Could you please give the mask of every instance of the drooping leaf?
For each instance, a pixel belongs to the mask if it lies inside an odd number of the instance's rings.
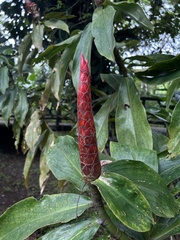
[[[116,130],[117,137],[120,144],[135,146],[148,149],[152,149],[153,146],[152,135],[151,129],[146,116],[145,110],[140,100],[139,96],[138,91],[135,86],[133,81],[129,78],[125,78],[121,79],[121,84],[119,88],[118,104],[117,106],[115,118]]]
[[[24,121],[26,117],[26,115],[28,111],[28,107],[29,107],[27,99],[27,95],[25,91],[25,90],[20,89],[22,90],[19,90],[18,95],[18,99],[16,104],[14,108],[14,112],[15,118],[19,125],[22,127],[24,123]]]
[[[121,78],[124,78],[119,75],[115,74],[102,74],[100,75],[103,82],[105,81],[106,82],[116,91],[118,90],[121,83]]]
[[[180,100],[175,107],[172,114],[171,122],[168,128],[169,136],[170,136],[170,140],[168,144],[168,150],[170,154],[171,157],[175,157],[179,155],[180,155]]]
[[[51,88],[54,95],[57,99],[58,100],[60,100],[60,98],[64,84],[65,80],[66,73],[70,62],[72,60],[78,41],[78,39],[74,39],[74,41],[70,44],[66,48],[62,54],[60,60],[56,63],[54,68],[53,70],[53,74],[51,78]]]
[[[169,87],[168,88],[166,96],[166,109],[168,109],[171,103],[171,102],[173,95],[174,91],[179,88],[180,88],[180,83],[179,79],[172,81]]]
[[[26,142],[28,146],[31,150],[35,147],[34,146],[38,139],[41,133],[41,123],[39,113],[39,111],[37,110],[32,114],[30,122],[26,130],[25,137]]]
[[[0,92],[3,94],[5,94],[6,90],[7,89],[9,85],[9,81],[8,68],[6,66],[2,66],[1,68],[0,66]]]
[[[100,225],[100,222],[95,218],[90,218],[88,219],[80,222],[69,224],[65,224],[49,232],[37,240],[83,240],[88,239],[88,240],[92,239],[95,234],[97,231]]]
[[[151,227],[153,221],[151,209],[146,199],[135,185],[128,179],[116,173],[109,172],[107,173],[103,173],[97,180],[92,183],[97,186],[102,196],[106,202],[109,208],[113,213],[123,224],[136,231],[143,232],[148,231]]]
[[[30,51],[30,48],[32,43],[31,34],[27,34],[23,39],[19,46],[18,53],[19,53],[18,60],[18,72],[21,73],[23,68],[23,66],[25,63],[25,61]]]
[[[110,112],[114,109],[117,103],[117,93],[116,93],[112,95],[111,95],[96,114],[94,117],[96,129],[96,134],[98,146],[99,151],[103,151],[105,147],[105,145],[108,139],[108,121]]]
[[[46,50],[39,54],[40,55],[36,58],[34,60],[35,63],[38,63],[44,60],[48,60],[55,56],[57,54],[62,51],[70,44],[76,39],[78,40],[80,36],[80,34],[77,34],[63,41],[62,42],[55,45],[52,45],[48,46]]]
[[[132,181],[139,189],[148,201],[150,205],[152,210],[157,216],[166,217],[174,217],[178,211],[177,212],[177,208],[178,208],[173,196],[168,190],[165,183],[164,179],[162,179],[160,175],[151,168],[142,162],[138,161],[120,160],[122,161],[117,161],[104,166],[103,171],[108,172],[113,172],[121,175]]]
[[[113,24],[115,12],[114,8],[112,6],[108,6],[105,8],[99,7],[94,10],[92,21],[92,34],[95,39],[94,40],[96,46],[98,51],[101,55],[105,57],[111,61],[114,61],[114,53],[113,53],[115,45],[114,32],[114,28]]]
[[[89,23],[82,32],[81,37],[76,49],[73,60],[72,73],[72,78],[75,89],[77,90],[78,85],[79,81],[80,69],[80,57],[83,52],[83,54],[85,59],[88,59],[88,63],[90,64],[91,51],[92,41],[93,40],[91,30],[91,23]]]
[[[124,145],[122,145],[116,142],[112,142],[111,140],[110,144],[110,148],[111,156],[112,157],[117,160],[126,160],[124,159],[132,160],[136,160],[144,162],[145,164],[149,166],[157,172],[158,172],[158,162],[156,152],[152,150],[144,149],[143,148]]]
[[[16,88],[12,89],[14,90],[9,90],[6,94],[5,100],[3,101],[2,106],[2,117],[6,125],[7,127],[8,125],[8,121],[10,117],[13,113],[14,102],[15,100],[16,92]]]
[[[32,197],[23,200],[15,204],[4,213],[0,218],[0,232],[1,240],[11,240],[9,239],[17,240],[21,240],[25,239],[30,235],[36,230],[42,227],[60,222],[63,223],[67,222],[79,216],[87,209],[91,206],[91,201],[84,196],[80,196],[76,194],[66,193],[52,195],[51,196],[45,195],[42,199],[38,201]],[[78,211],[77,208],[77,201],[78,203]]]
[[[153,31],[154,29],[154,27],[153,26],[144,13],[142,9],[138,4],[134,3],[124,2],[126,1],[118,2],[113,2],[109,1],[109,5],[110,3],[116,10],[120,11],[129,16],[142,26],[149,29]]]
[[[153,229],[152,233],[151,234],[151,239],[156,240],[163,240],[168,238],[169,237],[180,233],[180,214],[179,214],[174,218],[170,219],[164,218],[160,218],[157,223]]]
[[[153,137],[153,149],[157,151],[158,154],[163,152],[166,151],[167,151],[167,146],[169,139],[169,138],[162,134],[156,131],[152,131]]]
[[[55,29],[56,28],[61,29],[67,32],[68,34],[69,32],[69,28],[68,26],[64,21],[55,19],[51,19],[44,22],[44,24],[45,26],[51,28],[51,29]]]
[[[71,137],[67,135],[66,136],[62,136],[58,137],[54,145],[50,148],[47,156],[48,162],[47,162],[49,167],[54,175],[58,180],[67,180],[73,183],[77,188],[81,190],[82,191],[87,189],[85,188],[84,187],[84,183],[81,172],[80,163],[79,157],[78,146],[74,139],[74,138]]]
[[[44,34],[44,25],[40,24],[34,24],[33,26],[32,37],[32,41],[34,46],[40,51],[42,47],[43,38]]]
[[[16,150],[18,150],[19,144],[20,143],[21,131],[22,129],[18,122],[14,119],[13,128],[13,138],[15,139],[14,143]]]

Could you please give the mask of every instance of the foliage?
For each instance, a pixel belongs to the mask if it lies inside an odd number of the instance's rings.
[[[30,197],[15,204],[0,217],[0,240],[24,239],[39,228],[59,223],[40,239],[97,239],[102,236],[105,240],[114,237],[118,239],[162,239],[180,233],[179,192],[180,151],[179,142],[180,123],[179,119],[180,103],[173,100],[173,93],[180,88],[179,61],[179,55],[152,54],[144,56],[135,55],[122,58],[121,50],[126,51],[135,44],[131,40],[123,42],[117,41],[117,26],[126,23],[133,24],[132,19],[140,26],[136,28],[151,34],[154,28],[139,5],[131,1],[112,2],[108,0],[96,3],[97,7],[89,1],[81,1],[75,6],[81,9],[78,13],[78,22],[74,15],[73,8],[63,1],[57,1],[55,13],[52,5],[48,13],[40,4],[42,19],[32,19],[33,23],[32,33],[25,34],[16,51],[6,46],[1,47],[0,64],[0,104],[4,121],[7,126],[10,116],[14,116],[13,128],[16,148],[19,147],[21,132],[24,128],[24,139],[22,149],[26,156],[24,171],[25,182],[28,187],[28,178],[31,166],[38,149],[41,149],[40,160],[40,187],[42,193],[50,170],[59,181],[66,181],[73,186],[74,193],[60,193],[56,195],[46,196],[39,200]],[[70,103],[75,99],[79,77],[81,52],[91,65],[92,87],[92,94],[94,102],[95,121],[98,146],[103,169],[100,177],[90,184],[84,184],[80,167],[78,147],[76,140],[76,132],[72,131],[66,136],[53,132],[46,118],[49,106],[53,106],[53,111],[57,110],[65,113],[69,106],[64,103],[65,93],[69,87],[71,92]],[[167,137],[157,132],[152,132],[136,84],[137,79],[149,85],[169,84],[165,101],[166,106],[158,111],[152,108],[147,114],[162,120],[166,125],[169,133]],[[44,79],[39,83],[34,69],[44,65]],[[111,140],[108,149],[106,148],[111,135],[108,128],[115,125],[115,139]],[[66,6],[69,10],[66,15],[63,10]],[[76,128],[75,117],[71,117],[74,121],[74,129]],[[28,88],[29,81],[33,83]],[[22,38],[18,32],[19,40]],[[15,56],[18,61],[14,61]]]

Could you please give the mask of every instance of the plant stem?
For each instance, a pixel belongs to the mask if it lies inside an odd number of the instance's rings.
[[[113,223],[109,217],[107,213],[104,208],[104,206],[101,195],[96,186],[91,184],[92,183],[89,183],[87,184],[90,190],[91,199],[92,199],[94,206],[99,216],[102,221],[102,223],[111,235],[112,236],[116,239],[119,240],[117,239],[125,240],[130,239],[127,235],[118,229]]]
[[[124,64],[123,60],[120,55],[117,47],[115,47],[114,50],[114,54],[116,62],[119,68],[120,73],[125,77],[127,77],[127,69]]]

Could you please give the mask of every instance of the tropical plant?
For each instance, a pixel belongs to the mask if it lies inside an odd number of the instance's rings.
[[[52,226],[46,234],[39,238],[44,240],[53,239],[144,239],[164,239],[180,232],[179,192],[180,150],[180,102],[174,102],[173,110],[171,106],[174,91],[180,88],[180,56],[157,54],[142,56],[137,55],[123,58],[120,50],[129,48],[129,42],[116,42],[114,30],[119,22],[130,18],[148,31],[153,31],[153,26],[138,4],[128,1],[113,2],[95,0],[96,7],[92,14],[92,19],[85,14],[80,16],[86,21],[86,26],[80,30],[70,29],[65,21],[73,16],[62,13],[52,13],[41,19],[37,5],[26,0],[26,9],[32,15],[33,23],[33,31],[25,36],[16,53],[18,57],[18,63],[12,61],[14,54],[11,49],[1,48],[0,87],[2,116],[7,126],[10,115],[14,116],[13,128],[17,149],[19,145],[21,130],[25,127],[23,151],[27,153],[24,169],[25,182],[27,186],[30,168],[38,149],[41,149],[40,160],[40,187],[43,192],[50,170],[59,181],[68,183],[72,191],[53,195],[45,195],[39,201],[32,197],[23,200],[15,204],[0,217],[0,240],[12,239],[17,240],[25,239],[38,229],[47,226]],[[74,91],[78,94],[77,108],[78,114],[78,142],[76,131],[71,131],[69,135],[63,135],[53,132],[45,118],[48,106],[55,99],[56,109],[61,107],[62,97],[67,85],[72,89],[72,83]],[[165,100],[166,104],[162,111],[165,117],[156,112],[155,116],[163,119],[168,130],[168,136],[152,131],[136,85],[137,78],[148,85],[169,84]],[[39,85],[34,92],[30,91],[21,82],[25,83],[32,75],[34,65],[38,66],[44,64],[48,64],[47,79],[39,92]],[[43,39],[56,29],[65,32],[64,39],[43,49]],[[92,79],[91,83],[92,97],[94,105],[94,125],[92,114],[90,91],[90,74]],[[109,142],[111,135],[109,127],[115,128],[115,138]],[[84,85],[78,85],[85,79]]]

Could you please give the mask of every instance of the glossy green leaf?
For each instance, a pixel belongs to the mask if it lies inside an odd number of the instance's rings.
[[[153,26],[144,13],[142,9],[138,4],[134,3],[124,2],[126,1],[118,2],[111,2],[110,0],[109,4],[111,4],[115,9],[120,11],[129,16],[142,26],[149,29],[153,31],[154,29],[154,27]]]
[[[37,110],[32,114],[29,125],[27,127],[25,135],[25,140],[28,146],[31,150],[35,147],[34,146],[38,139],[41,134],[41,123],[39,113],[39,111]]]
[[[68,26],[64,21],[55,19],[51,19],[44,22],[44,24],[45,26],[51,28],[51,29],[55,29],[56,28],[61,29],[67,32],[68,34],[69,32],[69,28]]]
[[[78,40],[80,36],[78,33],[77,35],[75,35],[69,38],[64,41],[62,41],[62,42],[55,45],[50,45],[46,50],[39,54],[39,56],[35,59],[34,60],[35,63],[38,63],[44,60],[48,60],[50,59],[57,54],[62,51],[76,39]]]
[[[141,192],[145,197],[149,203],[153,212],[158,216],[165,217],[173,217],[176,215],[177,211],[177,205],[172,194],[169,192],[166,186],[164,179],[162,179],[160,175],[151,168],[145,164],[139,161],[135,161],[123,160],[121,161],[117,161],[109,164],[103,167],[103,171],[107,172],[111,172],[119,174],[125,177],[130,180],[138,187]]]
[[[7,87],[8,89],[9,83],[9,79],[8,68],[6,66],[2,66],[1,68],[0,66],[0,92],[3,94],[5,94]]]
[[[88,239],[88,240],[92,239],[95,234],[97,231],[100,225],[100,222],[95,218],[90,218],[88,219],[80,222],[69,224],[65,224],[51,231],[40,238],[37,240],[83,240]]]
[[[152,131],[153,137],[153,148],[158,154],[163,152],[166,151],[167,151],[167,146],[169,139],[169,138],[162,134],[156,131]]]
[[[16,121],[18,122],[21,127],[23,126],[28,110],[29,107],[27,99],[27,92],[26,94],[25,90],[19,90],[18,95],[18,99],[16,104],[14,108],[14,113]]]
[[[40,24],[34,24],[33,26],[32,37],[32,41],[34,46],[40,51],[42,47],[42,45],[44,34],[44,25]]]
[[[146,199],[135,185],[128,179],[116,173],[109,172],[107,173],[103,173],[97,180],[92,183],[97,186],[102,196],[106,202],[108,206],[113,213],[123,224],[136,231],[140,232],[144,232],[150,230],[153,220],[150,206]]]
[[[101,55],[105,57],[111,61],[114,61],[114,49],[115,45],[114,32],[114,28],[113,24],[115,12],[114,8],[111,6],[107,6],[106,8],[102,8],[100,7],[96,8],[93,14],[92,21],[92,34],[94,38],[94,41],[98,51]]]
[[[180,233],[180,214],[175,217],[176,218],[169,219],[163,218],[159,219],[157,223],[153,229],[152,233],[151,234],[151,239],[154,240],[163,240],[168,238],[169,237]]]
[[[53,68],[53,73],[51,77],[51,88],[53,93],[56,98],[56,99],[60,101],[60,99],[64,85],[66,75],[69,64],[73,57],[78,41],[78,39],[74,39],[74,41],[66,47],[62,54],[60,59],[59,60],[55,65],[54,70]]]
[[[79,216],[87,209],[91,206],[91,201],[84,197],[85,196],[80,196],[76,194],[66,193],[61,194],[53,195],[50,196],[46,195],[41,200],[37,201],[35,198],[31,197],[21,201],[15,204],[4,213],[0,218],[0,240],[9,240],[11,239],[16,240],[23,240],[35,231],[40,228],[49,225],[61,222],[64,223],[76,218],[78,216]],[[78,204],[78,210],[77,207],[77,202]]]
[[[6,92],[6,96],[5,99],[2,104],[2,117],[7,127],[8,125],[8,121],[10,117],[13,113],[14,101],[15,101],[16,93],[16,88],[13,90],[8,90],[10,91]]]
[[[102,74],[100,75],[103,82],[105,81],[106,82],[116,91],[118,90],[121,83],[121,78],[125,78],[121,76],[116,74]]]
[[[118,103],[115,116],[116,132],[119,144],[129,145],[143,148],[152,149],[153,145],[151,128],[147,120],[145,110],[140,100],[139,94],[132,79],[128,78],[121,79],[121,84],[119,88],[118,99]]]
[[[180,70],[172,71],[166,71],[166,69],[163,69],[165,70],[159,73],[152,74],[147,71],[149,70],[142,72],[137,72],[136,74],[137,78],[138,78],[145,83],[153,85],[155,84],[160,85],[158,84],[163,84],[170,81],[179,81],[180,79]]]
[[[96,114],[94,117],[96,129],[96,134],[98,146],[99,151],[103,151],[105,147],[105,145],[108,139],[108,132],[109,134],[108,128],[108,124],[109,116],[110,112],[114,109],[117,103],[117,93],[116,93],[112,95],[111,95]]]
[[[72,78],[75,89],[77,90],[78,85],[79,81],[80,69],[80,57],[83,52],[85,59],[88,59],[88,62],[90,66],[91,53],[92,39],[93,41],[91,30],[91,23],[89,23],[82,32],[81,37],[76,49],[73,60],[72,73]]]
[[[180,155],[180,100],[175,107],[172,114],[171,122],[168,128],[169,136],[170,136],[170,140],[168,144],[168,150],[170,154],[171,157],[175,157],[179,155]]]
[[[177,80],[173,81],[172,82],[168,88],[166,96],[166,108],[168,111],[169,106],[170,106],[174,91],[179,88],[180,88],[180,82],[178,78]]]
[[[48,161],[48,165],[50,168],[55,177],[59,180],[67,180],[73,183],[76,187],[82,191],[87,189],[84,187],[84,183],[81,172],[79,156],[78,146],[74,139],[74,138],[71,137],[67,135],[66,136],[62,136],[58,137],[55,143],[49,150],[47,157]]]
[[[110,142],[110,147],[111,157],[112,157],[117,160],[126,160],[124,159],[133,160],[137,160],[143,162],[147,165],[149,166],[157,172],[158,172],[158,162],[156,152],[152,150],[145,149],[138,147],[129,146],[125,145],[122,145],[116,142]]]

